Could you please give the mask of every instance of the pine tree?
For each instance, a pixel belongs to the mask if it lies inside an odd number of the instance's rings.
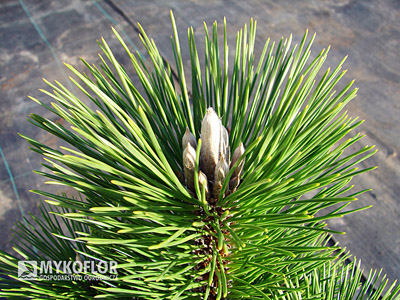
[[[187,86],[176,25],[171,12],[173,29],[172,48],[175,59],[176,74],[141,27],[141,38],[153,65],[148,69],[139,53],[132,53],[118,33],[114,32],[130,59],[146,94],[141,94],[124,68],[116,59],[105,40],[99,43],[104,55],[100,68],[83,61],[90,76],[66,65],[78,78],[71,80],[88,98],[80,99],[59,82],[48,84],[53,92],[42,91],[55,101],[50,106],[37,99],[32,99],[65,121],[68,127],[32,113],[29,121],[70,145],[56,149],[23,135],[33,150],[44,156],[47,172],[38,172],[56,184],[72,187],[79,196],[53,194],[45,191],[32,191],[49,199],[41,207],[42,217],[18,223],[17,234],[21,242],[13,248],[17,254],[0,253],[0,296],[19,299],[244,299],[399,299],[400,285],[387,287],[387,278],[372,270],[364,281],[359,261],[345,262],[351,256],[338,246],[329,244],[332,235],[341,233],[327,228],[325,221],[361,210],[347,208],[364,191],[353,191],[349,183],[353,177],[372,169],[359,169],[355,166],[374,154],[373,146],[366,146],[352,153],[349,148],[364,137],[354,133],[362,121],[349,117],[343,107],[357,95],[351,81],[338,93],[333,89],[346,72],[341,70],[344,60],[334,69],[321,70],[329,50],[323,50],[310,62],[310,49],[315,37],[304,36],[299,45],[291,47],[291,37],[275,43],[266,42],[256,65],[254,52],[256,24],[253,20],[237,34],[233,69],[229,70],[226,22],[221,50],[215,22],[210,33],[205,25],[205,53],[198,54],[192,27],[188,31],[191,71],[191,87]],[[51,261],[90,262],[100,268],[101,262],[116,261],[118,277],[99,280],[29,280],[18,277],[18,260]],[[94,111],[84,103],[88,99],[98,108]],[[84,274],[96,276],[92,269]],[[200,67],[204,55],[205,69]]]

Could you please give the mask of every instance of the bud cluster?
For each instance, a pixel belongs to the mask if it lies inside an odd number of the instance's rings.
[[[229,135],[227,130],[222,124],[221,120],[212,108],[208,108],[206,113],[202,121],[201,134],[201,144],[199,162],[199,171],[198,178],[200,187],[204,187],[206,194],[206,199],[211,203],[215,203],[215,200],[218,199],[225,179],[229,172],[244,153],[244,147],[242,143],[236,148],[231,157],[229,142]],[[185,183],[189,190],[193,192],[195,187],[194,176],[195,170],[197,142],[193,134],[187,128],[182,140],[184,176]],[[243,170],[244,160],[242,160],[233,172],[229,184],[226,194],[234,192],[240,183],[240,177]]]

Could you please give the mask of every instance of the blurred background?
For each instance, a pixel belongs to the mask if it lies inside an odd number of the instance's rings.
[[[187,77],[190,65],[187,43],[187,28],[193,25],[199,52],[204,49],[204,20],[209,27],[216,19],[221,26],[225,15],[227,23],[231,63],[235,44],[236,32],[253,18],[257,21],[256,62],[267,38],[277,41],[292,34],[294,43],[298,43],[308,28],[310,36],[315,32],[317,36],[312,49],[312,57],[331,44],[330,54],[322,70],[336,66],[345,56],[349,55],[344,68],[349,70],[342,80],[342,87],[354,78],[359,89],[358,97],[347,106],[351,116],[367,120],[357,129],[368,136],[355,146],[357,150],[366,145],[376,145],[380,151],[361,167],[379,166],[377,170],[362,175],[352,180],[358,190],[373,188],[372,192],[365,193],[350,208],[373,205],[372,209],[329,222],[330,227],[348,234],[333,237],[361,260],[364,268],[383,269],[392,281],[400,278],[400,164],[398,155],[400,148],[400,57],[400,0],[362,0],[358,1],[342,0],[307,1],[217,0],[212,1],[112,0],[71,0],[67,1],[35,0],[1,0],[0,5],[0,235],[0,249],[12,252],[12,233],[16,221],[30,214],[39,215],[38,205],[40,197],[28,191],[36,188],[59,193],[71,191],[58,186],[44,184],[45,178],[34,174],[31,170],[43,170],[41,157],[28,149],[28,143],[16,134],[21,133],[53,147],[60,145],[58,140],[35,127],[26,120],[30,113],[35,113],[63,123],[26,96],[30,95],[50,104],[51,100],[38,89],[51,89],[42,81],[43,77],[51,81],[58,80],[81,96],[77,88],[72,86],[68,79],[71,75],[63,65],[64,61],[84,71],[80,58],[98,66],[100,49],[95,41],[104,36],[117,58],[132,75],[133,70],[128,57],[112,33],[111,25],[117,29],[132,50],[138,50],[146,60],[146,54],[137,33],[139,22],[157,45],[162,55],[173,64],[174,60],[170,39],[172,33],[169,12],[172,8],[180,36]]]

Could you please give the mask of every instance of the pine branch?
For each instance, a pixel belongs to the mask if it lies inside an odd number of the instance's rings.
[[[325,221],[368,208],[348,209],[364,191],[351,192],[350,179],[374,168],[357,169],[361,162],[376,153],[370,145],[351,152],[363,136],[355,132],[362,121],[350,118],[344,108],[356,95],[352,80],[338,93],[334,88],[346,73],[341,70],[345,58],[335,69],[322,70],[329,50],[323,50],[310,61],[310,49],[316,35],[309,38],[307,31],[299,45],[291,46],[291,37],[275,43],[266,42],[257,64],[255,57],[256,24],[253,20],[238,33],[232,71],[228,67],[229,55],[225,20],[223,44],[220,48],[216,22],[210,30],[205,24],[205,69],[201,69],[202,53],[198,53],[193,28],[188,30],[192,87],[187,85],[177,27],[171,13],[173,32],[171,40],[177,79],[176,87],[171,65],[160,54],[155,44],[139,24],[140,36],[152,66],[145,65],[140,55],[131,51],[118,33],[114,32],[128,56],[145,93],[141,94],[125,68],[119,63],[105,40],[98,43],[103,52],[99,68],[83,60],[89,74],[82,73],[70,65],[66,65],[77,77],[71,81],[86,95],[86,99],[80,99],[59,82],[46,82],[52,91],[42,91],[55,101],[49,105],[37,99],[32,99],[65,121],[66,126],[32,113],[30,122],[70,145],[56,149],[23,135],[33,150],[44,157],[46,171],[37,173],[50,179],[49,184],[69,186],[79,194],[78,198],[41,191],[33,191],[49,199],[42,209],[42,219],[36,218],[26,226],[19,222],[17,234],[21,242],[14,250],[27,261],[89,261],[99,267],[100,262],[113,261],[117,262],[118,278],[93,282],[89,280],[67,281],[25,280],[17,277],[18,257],[0,252],[0,295],[12,299],[30,298],[79,299],[110,298],[151,299],[351,299],[379,299],[397,299],[400,287],[394,285],[385,293],[381,292],[387,283],[385,278],[377,285],[380,273],[371,273],[365,283],[360,283],[361,269],[356,262],[345,266],[339,246],[329,246],[326,241],[333,234],[343,234],[327,227]],[[95,276],[93,270],[85,275]]]

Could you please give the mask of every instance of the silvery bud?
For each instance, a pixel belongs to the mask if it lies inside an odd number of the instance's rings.
[[[204,185],[205,187],[205,194],[207,200],[209,198],[209,194],[208,183],[207,176],[201,171],[199,171],[199,175],[198,177],[200,188]]]
[[[238,186],[240,182],[240,180],[239,176],[234,176],[236,177],[232,177],[229,182],[229,188],[230,192],[234,192]]]
[[[245,150],[243,143],[240,143],[240,144],[235,150],[232,156],[231,168],[232,168],[234,164],[238,161],[240,157],[244,154]],[[236,169],[235,169],[233,174],[232,177],[240,177],[241,173],[243,169],[244,163],[244,158],[239,164]]]
[[[202,169],[209,180],[214,181],[214,173],[216,165],[218,162],[220,149],[221,131],[222,124],[218,116],[214,111],[213,108],[208,108],[205,116],[202,122],[201,135],[202,142],[200,156],[201,165]]]
[[[219,161],[216,166],[215,171],[214,178],[215,178],[213,190],[213,194],[215,198],[218,198],[224,181],[229,171],[229,166],[225,159],[225,158],[222,154]]]
[[[215,173],[214,175],[215,181],[224,181],[224,180],[226,176],[229,171],[229,167],[223,155],[222,157],[221,155],[220,159],[217,164],[215,169]]]
[[[191,143],[187,143],[185,149],[184,147],[183,156],[183,160],[184,172],[185,182],[188,188],[190,189],[194,189],[194,174],[196,158],[196,152],[194,148],[189,144]]]
[[[195,136],[190,132],[188,128],[187,127],[184,136],[183,134],[182,141],[182,145],[183,149],[188,143],[195,149],[197,148],[197,144]]]
[[[227,130],[221,123],[221,128],[222,132],[221,132],[220,151],[220,157],[222,154],[225,158],[227,163],[229,164],[230,160],[230,152],[229,139],[229,135]]]

